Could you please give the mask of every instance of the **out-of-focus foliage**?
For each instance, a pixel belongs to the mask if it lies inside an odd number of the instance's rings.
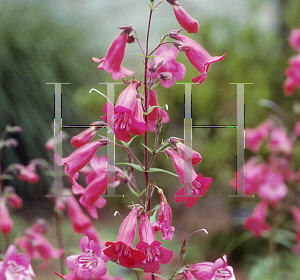
[[[54,100],[54,85],[46,85],[47,82],[64,82],[72,84],[62,86],[62,108],[63,124],[85,124],[87,121],[82,111],[74,106],[72,96],[76,89],[89,81],[96,80],[92,66],[91,54],[85,43],[87,37],[84,31],[66,21],[62,23],[55,18],[40,2],[24,1],[0,1],[0,16],[1,20],[0,31],[0,120],[0,134],[7,124],[16,125],[23,127],[23,132],[16,136],[20,145],[15,149],[4,149],[1,160],[3,169],[15,161],[26,165],[30,159],[43,158],[53,161],[53,153],[46,151],[44,147],[48,138],[53,136]],[[49,183],[42,175],[42,180],[27,191],[20,187],[25,185],[17,181],[13,182],[14,186],[19,186],[18,192],[32,201],[42,199],[49,188]],[[64,155],[68,154],[68,150],[64,150]]]

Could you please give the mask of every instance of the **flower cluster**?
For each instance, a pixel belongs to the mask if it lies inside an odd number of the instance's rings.
[[[17,163],[12,165],[3,173],[0,167],[0,179],[2,184],[2,175],[12,170],[19,180],[34,184],[39,180],[38,170],[42,167],[48,168],[54,179],[53,187],[49,193],[53,200],[56,223],[56,234],[58,249],[54,248],[46,237],[49,227],[45,219],[40,219],[25,231],[23,236],[18,235],[13,242],[28,254],[18,254],[15,244],[8,246],[4,259],[0,264],[0,279],[21,280],[31,280],[35,275],[30,264],[30,258],[45,260],[38,268],[43,269],[49,264],[51,259],[60,259],[61,271],[55,273],[58,277],[68,280],[102,280],[121,279],[110,276],[106,264],[109,260],[119,265],[134,271],[139,279],[138,272],[151,273],[160,273],[166,264],[172,264],[173,251],[167,248],[167,243],[173,240],[175,229],[172,223],[172,210],[166,195],[167,191],[153,183],[155,181],[151,172],[160,172],[164,170],[154,167],[156,157],[162,154],[172,158],[177,175],[183,186],[175,195],[174,202],[185,203],[186,207],[191,207],[203,196],[210,187],[213,179],[196,173],[193,167],[202,161],[201,155],[183,143],[184,139],[171,137],[164,141],[159,141],[162,126],[169,123],[168,106],[159,106],[159,85],[167,89],[175,85],[175,80],[183,81],[186,71],[185,65],[176,61],[180,52],[184,52],[189,61],[200,74],[191,80],[199,85],[205,81],[210,64],[224,59],[225,54],[221,56],[210,56],[202,46],[180,32],[199,33],[199,24],[176,0],[167,0],[167,6],[172,8],[178,23],[186,31],[180,30],[167,31],[156,47],[149,51],[149,37],[152,14],[163,1],[154,4],[155,0],[151,0],[149,22],[145,50],[142,46],[136,31],[132,25],[118,27],[121,31],[113,41],[103,59],[93,57],[99,68],[110,74],[114,80],[133,76],[134,72],[122,66],[127,44],[138,42],[144,61],[144,80],[138,80],[134,77],[123,81],[125,88],[118,96],[117,101],[109,100],[103,107],[102,121],[93,122],[88,128],[72,138],[70,142],[75,150],[67,158],[54,153],[54,162],[60,166],[65,165],[65,172],[70,186],[59,189],[61,195],[53,196],[60,186],[56,179],[62,175],[46,162],[38,159],[30,161],[28,165]],[[108,188],[115,188],[122,184],[123,183],[139,202],[126,207],[132,210],[121,223],[115,241],[101,239],[92,219],[98,219],[100,211],[109,201],[106,196]],[[212,263],[198,263],[191,266],[180,267],[186,251],[187,237],[185,241],[185,249],[179,253],[180,263],[170,279],[180,276],[189,279],[235,279],[232,268],[227,265],[227,256]],[[17,209],[22,207],[22,200],[11,186],[1,187],[0,202],[0,229],[5,236],[6,246],[9,242],[8,234],[12,231],[13,222],[9,215],[7,205]],[[68,214],[73,232],[82,236],[79,241],[80,253],[72,254],[65,258],[62,253],[68,253],[68,247],[64,248],[64,241],[61,225],[64,212]],[[109,144],[126,152],[126,162],[120,162],[128,168],[122,169],[108,162],[108,157],[95,155]],[[13,148],[17,146],[17,141],[12,138],[3,140],[7,133],[21,132],[19,127],[8,127],[6,132],[0,137],[0,150],[5,147]],[[273,129],[274,137],[270,135],[272,150],[288,152],[287,143],[276,142],[278,132]],[[132,148],[141,144],[135,140],[136,136],[143,136],[144,157],[142,162]],[[60,144],[56,138],[50,138],[46,144],[46,149],[52,150]],[[99,127],[106,127],[108,133],[113,133],[114,137],[105,137],[98,135]],[[145,178],[145,186],[142,191],[140,181],[136,176],[140,171]],[[160,200],[158,205],[154,206],[152,197],[156,191]],[[71,272],[65,274],[63,267],[63,261]],[[63,132],[60,139],[67,139],[68,134]],[[151,134],[155,141],[147,141]],[[138,227],[138,240],[136,243],[136,233]],[[260,145],[261,140],[257,140],[255,145]],[[170,38],[172,42],[167,42],[165,38]],[[271,175],[270,184],[274,183]],[[262,138],[268,137],[263,133]]]
[[[298,29],[293,29],[288,40],[290,45],[297,51],[298,51],[298,54],[292,57],[289,61],[289,68],[285,70],[287,71],[285,73],[287,77],[284,84],[284,92],[286,96],[288,96],[292,95],[296,88],[300,86],[300,28]]]

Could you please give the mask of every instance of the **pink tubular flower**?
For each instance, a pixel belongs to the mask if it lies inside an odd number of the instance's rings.
[[[295,239],[296,242],[300,242],[300,209],[294,206],[292,208],[291,206],[291,211],[293,215],[296,225],[297,229],[297,235]]]
[[[91,219],[85,214],[83,212],[79,204],[75,198],[74,196],[67,197],[68,214],[72,223],[73,230],[77,233],[86,235],[89,239],[89,240],[93,240],[97,243],[101,242],[100,241],[99,237],[96,230],[93,227]]]
[[[17,178],[21,181],[25,181],[29,183],[34,184],[38,182],[39,181],[39,177],[38,174],[35,173],[35,169],[34,171],[33,168],[30,164],[26,166],[25,166],[21,164],[15,164],[14,170],[15,170],[17,174]]]
[[[188,162],[193,165],[195,165],[201,162],[202,158],[200,154],[184,144],[177,138],[175,137],[170,137],[170,143],[174,145],[175,145],[181,156],[183,158]]]
[[[95,277],[97,279],[106,274],[106,267],[104,261],[100,257],[102,251],[100,245],[94,242],[94,240],[90,240],[86,235],[79,240],[79,246],[83,253],[76,255],[69,256],[66,260],[66,264],[68,268],[72,270],[71,275],[72,273],[72,277],[63,279],[79,279],[84,280],[95,279],[91,277]]]
[[[99,147],[106,145],[107,145],[107,141],[93,141],[93,142],[86,144],[78,149],[66,158],[61,158],[56,154],[55,153],[54,159],[56,163],[60,166],[64,165],[65,164],[67,165],[65,169],[66,174],[68,175],[70,179],[72,184],[76,183],[75,178],[77,175],[78,171],[88,164],[88,163],[94,155]]]
[[[4,260],[0,262],[0,279],[3,280],[7,279],[8,280],[32,280],[32,277],[35,277],[35,274],[32,268],[31,264],[31,260],[29,256],[25,254],[18,254],[18,250],[15,245],[10,245],[7,250],[4,257]]]
[[[44,263],[39,266],[41,270],[45,268],[49,263],[51,258],[58,259],[61,255],[63,253],[63,249],[56,249],[52,247],[52,246],[46,238],[40,233],[36,231],[32,228],[30,228],[26,230],[26,235],[20,238],[15,238],[14,242],[18,246],[25,252],[30,255],[33,259],[39,259],[43,258],[44,259]]]
[[[155,232],[153,224],[149,220],[149,219],[146,213],[140,215],[141,221],[139,226],[139,230],[140,242],[135,246],[138,250],[145,254],[146,258],[142,261],[136,263],[134,267],[138,267],[143,265],[143,269],[145,273],[156,272],[159,268],[159,264],[167,264],[171,259],[173,255],[173,252],[160,246],[162,243],[155,240]]]
[[[248,160],[245,165],[245,195],[249,195],[257,193],[258,188],[260,184],[264,181],[265,177],[265,174],[267,170],[267,165],[264,163],[259,163],[258,159],[254,157]],[[243,167],[242,169],[237,172],[243,172]]]
[[[13,222],[10,217],[8,210],[6,206],[6,202],[4,198],[2,197],[0,197],[0,226],[1,232],[5,235],[6,235],[10,232],[11,232],[13,226]]]
[[[223,60],[225,55],[221,56],[215,56],[211,57],[204,48],[197,43],[191,39],[185,36],[180,34],[175,35],[171,37],[185,43],[187,43],[191,47],[190,51],[185,52],[186,55],[191,64],[200,72],[200,75],[192,79],[193,83],[199,82],[198,85],[202,83],[206,80],[206,74],[211,63],[212,63]]]
[[[45,145],[45,148],[48,150],[53,150],[55,146],[55,145],[58,140],[57,138],[52,137],[50,138],[49,138]],[[68,134],[64,131],[62,131],[61,134],[61,139],[64,140],[68,138]]]
[[[245,130],[245,136],[246,134],[245,143],[245,147],[251,150],[252,152],[257,153],[259,150],[263,142],[268,136],[274,126],[274,124],[272,120],[267,120],[262,123],[256,128],[255,129],[247,128]]]
[[[91,127],[85,130],[79,134],[75,136],[71,139],[71,144],[76,148],[78,148],[86,144],[96,135],[97,131],[98,130],[96,126],[91,126]]]
[[[162,234],[162,239],[165,240],[172,240],[173,234],[173,232],[175,229],[171,224],[172,211],[163,192],[163,190],[159,188],[157,188],[161,200],[159,210],[159,215],[158,222],[156,222],[154,226],[155,230],[161,230]]]
[[[205,262],[199,263],[192,265],[189,269],[192,274],[199,279],[204,280],[217,280],[219,279],[234,280],[236,279],[234,274],[233,269],[231,266],[227,266],[227,256],[225,255],[221,258],[217,259],[214,263],[210,262]]]
[[[100,158],[94,156],[91,160],[91,166],[94,171],[87,176],[86,181],[88,185],[86,189],[78,185],[73,185],[72,189],[75,194],[82,194],[79,201],[87,210],[93,218],[97,219],[98,217],[97,208],[102,208],[106,205],[106,200],[100,196],[104,194],[108,186],[113,185],[113,187],[118,186],[119,182],[117,178],[114,173],[119,172],[118,168],[110,165],[107,160],[107,156],[103,156]]]
[[[268,209],[268,205],[267,201],[260,201],[256,206],[253,211],[253,212],[250,216],[246,218],[243,225],[246,230],[251,231],[254,236],[259,237],[263,234],[262,233],[270,231],[270,226],[265,222],[267,214]]]
[[[161,79],[160,81],[162,86],[166,88],[169,88],[174,85],[175,81],[175,78],[180,81],[184,78],[186,70],[184,64],[175,62],[177,56],[179,51],[173,46],[172,45],[171,50],[168,45],[164,44],[166,45],[161,45],[158,49],[154,55],[158,56],[153,59],[153,63],[156,65],[161,65],[158,70],[154,72],[152,76],[154,79],[157,78],[160,73],[170,73],[170,77],[171,77],[169,80],[165,81]]]
[[[290,155],[292,154],[293,144],[293,143],[289,138],[284,127],[277,127],[272,130],[270,135],[270,139],[267,145],[267,146],[270,151],[279,153],[281,152],[289,156]]]
[[[298,87],[300,87],[300,54],[296,55],[289,59],[289,68],[286,69],[285,73],[287,77],[287,78],[284,83],[284,94],[287,96],[289,96],[293,94],[294,90]]]
[[[258,190],[258,194],[260,198],[267,200],[271,203],[275,205],[282,199],[287,195],[287,187],[284,182],[284,178],[282,174],[269,171],[265,176],[265,180],[259,185]]]
[[[119,260],[119,264],[125,267],[129,268],[135,266],[135,264],[144,260],[145,258],[145,254],[139,251],[132,248],[133,243],[134,241],[137,222],[137,215],[139,211],[139,206],[135,206],[127,217],[125,218],[120,227],[118,235],[115,242],[106,242],[104,245],[108,247],[103,252],[106,256],[112,259]]]
[[[142,110],[140,101],[137,100],[136,96],[137,82],[133,81],[120,95],[118,99],[115,107],[113,107],[111,103],[106,103],[103,108],[103,112],[107,115],[101,118],[107,123],[110,128],[114,129],[114,132],[117,139],[123,141],[130,141],[130,133],[137,135],[143,134],[146,130],[146,125],[142,118]]]
[[[167,113],[163,109],[156,107],[148,114],[147,123],[147,128],[150,132],[154,132],[155,130],[155,124],[158,119],[160,120],[161,118],[161,123],[165,123],[169,122],[169,117]],[[157,98],[157,94],[155,90],[154,89],[150,91],[148,91],[149,105],[149,107],[155,106],[159,106],[158,103]]]
[[[192,166],[190,166],[188,162],[172,149],[170,148],[165,149],[165,153],[172,158],[174,165],[176,171],[178,175],[180,180],[184,186],[183,188],[176,193],[174,197],[174,201],[179,203],[186,202],[186,207],[190,207],[196,203],[200,197],[202,197],[211,185],[213,179],[210,177],[205,177],[201,174],[197,175]],[[185,178],[186,175],[187,175],[191,178]]]
[[[141,102],[141,98],[137,98],[136,100],[134,109],[132,117],[132,125],[130,129],[130,132],[135,135],[141,135],[145,133],[147,129],[143,114],[143,110]]]
[[[100,63],[101,64],[97,67],[101,69],[102,69],[111,74],[113,79],[116,80],[126,76],[131,76],[135,73],[134,72],[130,70],[125,68],[121,65],[124,57],[127,39],[128,39],[128,35],[131,33],[132,29],[130,26],[127,31],[125,30],[120,33],[114,40],[109,48],[107,53],[105,57],[102,59],[98,59],[100,58],[93,57],[93,61]]]
[[[189,33],[198,33],[199,29],[199,25],[197,21],[188,14],[176,1],[172,0],[167,0],[167,2],[171,4],[173,8],[175,16],[178,22],[181,26],[183,28]]]
[[[300,137],[300,122],[296,122],[295,125],[294,129],[294,133],[299,137]]]
[[[298,29],[293,29],[291,32],[290,36],[288,40],[289,44],[296,50],[300,52],[300,28]]]
[[[23,204],[23,201],[21,197],[16,194],[14,187],[10,186],[6,186],[4,190],[4,194],[6,199],[12,208],[13,207],[14,209],[18,209],[22,208]]]

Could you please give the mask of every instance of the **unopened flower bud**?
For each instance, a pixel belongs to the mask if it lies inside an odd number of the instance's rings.
[[[91,126],[91,127],[83,131],[79,134],[75,136],[71,139],[71,144],[76,148],[78,148],[86,144],[91,141],[96,134],[98,129],[96,126]]]
[[[133,28],[131,25],[125,25],[127,26],[117,27],[122,30],[121,34],[130,34],[132,32]]]
[[[175,137],[171,137],[170,136],[169,141],[172,145],[176,145],[179,141],[180,143],[180,139],[181,141],[182,139]]]
[[[179,254],[179,256],[183,258],[186,254],[187,250],[187,239],[184,239],[182,242]]]
[[[133,35],[129,35],[127,38],[127,43],[130,44],[135,42],[135,36]]]
[[[160,133],[161,132],[162,122],[162,118],[158,117],[156,122],[155,123],[155,127],[154,132],[156,133]]]
[[[116,176],[122,183],[127,184],[128,180],[128,178],[124,172],[122,171],[119,172],[118,173],[117,171]]]
[[[166,82],[167,81],[172,79],[172,74],[169,72],[163,72],[159,74],[158,78],[161,79]]]
[[[159,61],[154,59],[148,64],[148,70],[153,73],[157,72],[161,66],[163,64],[164,60]]]
[[[181,42],[182,41],[174,41],[173,44],[179,51],[189,52],[191,50],[191,46],[189,44]]]
[[[4,141],[4,145],[9,148],[14,148],[18,146],[18,141],[16,139],[12,138],[9,138],[11,139],[6,139],[8,140]]]
[[[179,33],[184,29],[180,29],[178,30],[173,30],[169,31],[168,36],[173,39],[177,39],[177,37],[175,36],[179,35]]]
[[[175,5],[180,6],[180,4],[175,0],[167,0],[168,3],[172,5]]]

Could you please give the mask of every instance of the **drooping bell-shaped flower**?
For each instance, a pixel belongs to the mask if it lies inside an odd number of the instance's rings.
[[[160,196],[161,202],[160,201],[159,214],[158,221],[156,222],[154,226],[155,230],[161,230],[162,234],[162,239],[165,240],[172,240],[173,234],[173,232],[175,229],[171,224],[172,211],[170,206],[167,201],[166,197],[164,194],[162,189],[158,188],[157,188]]]
[[[13,222],[10,217],[8,210],[6,206],[6,201],[4,197],[0,197],[0,226],[1,232],[5,235],[6,235],[11,231],[13,226]]]
[[[217,259],[214,263],[210,262],[207,262],[197,263],[193,265],[189,268],[191,274],[195,276],[197,279],[206,280],[216,280],[221,279],[230,280],[234,280],[236,279],[234,274],[233,269],[231,266],[227,266],[227,256],[225,255],[221,258]]]
[[[168,148],[164,150],[166,154],[172,158],[174,166],[180,180],[184,186],[183,188],[176,193],[174,197],[174,201],[179,203],[186,202],[186,207],[189,207],[195,204],[198,200],[198,199],[204,195],[211,185],[213,179],[210,177],[205,177],[201,174],[197,175],[193,168],[187,161],[171,148]]]
[[[225,55],[221,56],[210,56],[206,50],[200,45],[191,39],[185,36],[178,33],[176,34],[171,35],[173,33],[169,33],[172,38],[173,38],[187,44],[191,47],[190,50],[185,52],[186,55],[191,64],[200,72],[200,75],[195,77],[192,79],[193,83],[199,82],[198,85],[204,82],[205,81],[209,66],[212,63],[223,60]]]
[[[140,102],[136,97],[136,90],[138,85],[136,81],[133,81],[120,95],[118,99],[115,107],[110,103],[106,103],[103,108],[103,112],[107,115],[101,117],[107,123],[109,127],[113,129],[117,139],[123,141],[130,141],[130,133],[137,135],[143,134],[146,130],[146,126],[142,117],[142,110]]]
[[[162,86],[166,88],[169,88],[174,85],[175,81],[175,78],[180,81],[184,78],[186,70],[184,64],[175,61],[179,51],[172,45],[171,50],[168,45],[164,44],[166,45],[161,45],[155,53],[155,57],[152,62],[156,65],[160,65],[160,67],[154,73],[153,71],[152,78],[155,78],[154,79],[158,77],[160,73],[169,73],[171,78],[165,81],[162,78],[160,81]]]
[[[75,197],[71,195],[67,198],[68,214],[72,224],[73,230],[77,233],[86,235],[89,239],[89,240],[93,240],[97,243],[101,242],[100,241],[99,237],[96,230],[94,228],[91,220],[82,210],[79,204],[75,198]]]
[[[96,135],[97,131],[98,130],[96,126],[91,126],[91,127],[85,130],[79,134],[75,136],[71,139],[71,144],[76,148],[78,148],[86,144],[91,140],[92,140],[95,135]]]
[[[198,33],[199,29],[199,25],[197,21],[193,18],[179,5],[177,1],[173,0],[167,0],[167,2],[171,4],[173,8],[175,16],[178,22],[181,26],[183,28],[189,33]]]
[[[22,199],[15,191],[14,187],[10,186],[6,186],[4,189],[4,195],[6,199],[12,208],[13,207],[14,209],[18,209],[22,208],[23,204],[23,200]]]
[[[44,269],[50,262],[50,258],[58,259],[61,255],[63,253],[63,249],[55,249],[45,237],[40,232],[39,226],[38,228],[33,226],[25,231],[25,235],[19,238],[15,238],[14,242],[18,246],[31,257],[34,259],[44,259],[44,262],[40,265],[39,269]]]
[[[22,254],[18,254],[18,250],[16,246],[12,244],[8,248],[4,256],[4,260],[0,262],[0,279],[3,280],[32,280],[32,277],[35,277],[35,274],[33,270],[31,265],[31,261],[30,257],[26,254],[20,253]]]
[[[162,243],[155,240],[155,231],[154,226],[149,220],[149,219],[146,213],[140,215],[141,221],[139,226],[139,230],[140,242],[135,246],[138,250],[145,254],[146,258],[142,261],[136,263],[134,267],[138,267],[142,265],[144,272],[148,273],[152,273],[156,272],[159,268],[160,264],[167,264],[171,259],[173,255],[173,252],[160,246]]]
[[[128,37],[132,30],[132,27],[128,26],[128,27],[123,29],[123,30],[114,40],[109,48],[107,53],[105,57],[102,59],[98,59],[100,58],[93,57],[93,61],[100,63],[98,67],[98,68],[102,69],[111,74],[113,79],[117,80],[126,76],[131,76],[135,73],[134,72],[130,70],[125,68],[121,65],[125,54],[125,50]]]
[[[246,218],[243,225],[245,229],[252,232],[254,236],[259,237],[263,234],[262,233],[270,231],[270,227],[266,222],[266,218],[268,209],[268,205],[267,201],[260,201],[256,206],[253,211],[253,212],[250,216]]]
[[[169,117],[166,111],[158,107],[156,107],[148,114],[147,123],[147,129],[152,132],[156,131],[155,130],[155,124],[159,118],[159,121],[161,118],[161,123],[166,123],[169,121]],[[146,92],[148,93],[149,107],[156,106],[160,106],[158,105],[157,94],[156,92],[153,88],[153,90]]]
[[[132,124],[130,130],[131,133],[135,135],[141,135],[145,133],[147,129],[143,114],[143,110],[141,102],[141,98],[137,98],[136,101],[132,117]]]
[[[39,175],[35,172],[35,168],[33,168],[33,166],[29,164],[30,165],[25,166],[21,164],[15,164],[14,169],[17,175],[17,178],[21,181],[25,181],[29,183],[34,184],[38,182],[39,180]]]
[[[105,244],[108,248],[102,251],[106,256],[112,259],[118,260],[121,265],[129,268],[135,266],[135,264],[144,260],[145,258],[145,254],[137,250],[132,248],[132,246],[134,241],[137,222],[137,215],[140,209],[139,205],[135,205],[129,215],[125,218],[120,227],[118,235],[115,242],[106,242]]]
[[[91,166],[94,171],[86,177],[86,181],[88,185],[85,189],[81,186],[77,185],[73,185],[72,188],[74,194],[80,194],[82,195],[79,200],[81,204],[85,207],[92,217],[96,219],[98,218],[97,208],[102,208],[106,205],[106,200],[100,195],[104,195],[108,186],[112,186],[115,187],[119,185],[119,181],[114,173],[120,170],[116,167],[112,166],[108,163],[106,155],[99,158],[94,156],[91,160]]]

